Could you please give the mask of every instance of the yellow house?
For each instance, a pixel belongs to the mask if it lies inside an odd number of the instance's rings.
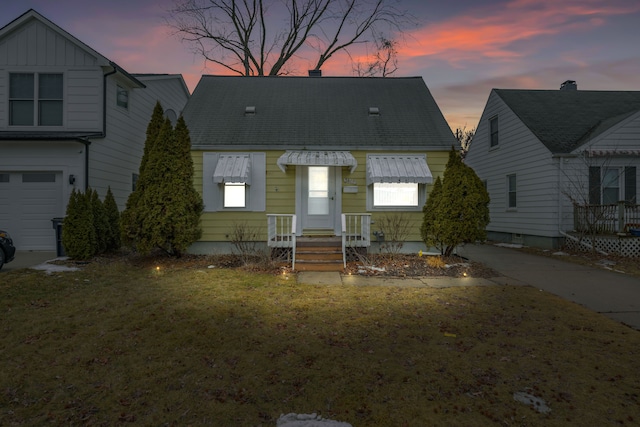
[[[384,240],[383,219],[400,214],[411,230],[402,245],[405,251],[417,251],[424,248],[419,232],[423,208],[434,178],[443,173],[449,150],[458,144],[422,78],[292,77],[253,77],[203,76],[184,110],[184,116],[190,131],[195,172],[195,187],[201,192],[205,206],[202,218],[203,236],[190,250],[196,253],[222,253],[231,251],[232,232],[240,225],[256,231],[255,238],[272,248],[283,248],[292,252],[294,262],[302,242],[321,236],[338,242],[340,263],[344,263],[349,248],[376,250]],[[298,267],[302,269],[302,261],[298,255]]]

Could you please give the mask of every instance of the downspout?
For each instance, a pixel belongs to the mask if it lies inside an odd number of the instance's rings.
[[[106,137],[106,127],[107,119],[106,115],[107,105],[107,77],[116,73],[117,69],[113,64],[109,64],[113,67],[112,71],[103,74],[103,128],[101,133],[90,136],[96,138],[102,138]],[[79,142],[83,143],[85,147],[85,168],[84,172],[85,192],[89,189],[89,147],[91,143],[89,137],[79,138]]]

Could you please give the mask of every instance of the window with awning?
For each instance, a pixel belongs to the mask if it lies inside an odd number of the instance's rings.
[[[427,164],[425,155],[383,154],[368,154],[367,159],[367,167],[368,209],[407,209],[411,210],[418,209],[425,203],[426,189],[425,185],[433,182],[433,176]]]
[[[277,161],[278,166],[284,173],[286,170],[286,166],[291,165],[314,166],[333,166],[340,167],[345,166],[350,167],[350,172],[354,172],[357,166],[357,161],[349,151],[308,151],[304,150],[298,151],[291,150],[284,153]]]

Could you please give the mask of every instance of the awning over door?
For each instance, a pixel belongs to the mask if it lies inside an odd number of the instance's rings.
[[[277,161],[277,165],[284,173],[287,165],[322,166],[349,166],[352,173],[357,167],[357,161],[350,152],[346,151],[286,151]]]
[[[412,183],[429,184],[433,182],[433,176],[426,162],[426,156],[422,155],[369,155],[367,158],[367,184],[376,183]]]
[[[213,178],[214,182],[219,183],[231,182],[251,184],[250,181],[250,155],[220,155],[214,171]]]

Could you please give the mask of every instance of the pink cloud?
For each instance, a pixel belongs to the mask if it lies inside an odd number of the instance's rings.
[[[466,15],[454,17],[448,21],[427,25],[409,34],[408,43],[400,47],[400,56],[405,57],[437,56],[454,64],[459,61],[486,58],[508,60],[521,57],[527,54],[519,44],[518,48],[513,47],[514,43],[546,36],[553,36],[564,33],[590,29],[604,24],[607,17],[640,11],[640,4],[621,2],[604,2],[592,0],[583,1],[529,0],[515,0],[499,6],[491,6],[468,11]]]

